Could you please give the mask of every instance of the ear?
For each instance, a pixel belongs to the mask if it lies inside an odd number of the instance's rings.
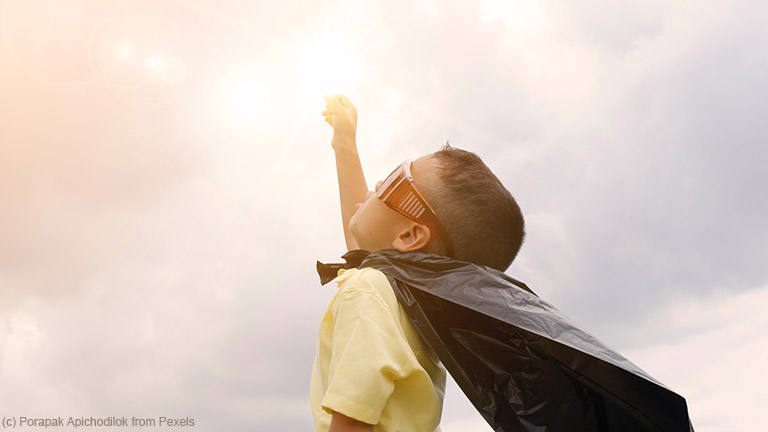
[[[399,232],[392,244],[393,248],[401,252],[408,252],[412,251],[425,250],[430,243],[432,235],[430,230],[426,225],[415,222],[412,222],[406,226],[403,230]]]

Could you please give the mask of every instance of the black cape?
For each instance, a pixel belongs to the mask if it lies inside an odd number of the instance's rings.
[[[339,268],[370,267],[380,270],[387,276],[398,299],[411,321],[474,406],[495,431],[556,432],[560,431],[615,432],[649,431],[692,432],[685,399],[665,387],[628,360],[579,328],[550,304],[536,296],[525,284],[497,270],[433,254],[385,250],[370,254],[364,251],[352,251],[344,255],[346,265],[317,264],[322,283],[332,280]]]

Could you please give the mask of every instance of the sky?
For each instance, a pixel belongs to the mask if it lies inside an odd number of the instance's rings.
[[[3,416],[193,418],[198,431],[312,430],[309,384],[319,321],[335,290],[319,286],[314,260],[337,261],[344,250],[330,128],[323,120],[324,94],[346,94],[358,110],[358,147],[370,187],[405,159],[433,152],[446,142],[478,153],[518,200],[527,222],[527,241],[507,273],[521,280],[580,325],[685,398],[697,432],[747,431],[762,423],[768,358],[768,277],[764,263],[768,255],[766,154],[768,106],[768,3],[757,1],[477,1],[170,1],[0,0],[0,412]],[[441,425],[444,432],[491,430],[450,381]]]

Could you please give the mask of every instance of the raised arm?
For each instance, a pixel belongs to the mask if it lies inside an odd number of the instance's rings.
[[[322,114],[327,122],[333,127],[333,136],[331,144],[335,152],[337,173],[339,188],[341,212],[346,245],[348,250],[353,250],[359,248],[349,230],[349,222],[356,209],[356,204],[363,202],[368,191],[356,144],[357,110],[346,97],[342,95],[324,96],[328,106]]]

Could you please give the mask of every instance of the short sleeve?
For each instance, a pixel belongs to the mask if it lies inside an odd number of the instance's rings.
[[[334,317],[332,351],[330,363],[327,389],[322,401],[322,408],[328,412],[338,412],[344,415],[369,424],[377,424],[388,398],[393,392],[396,380],[408,374],[411,366],[407,353],[409,348],[405,339],[398,330],[396,316],[375,292],[355,288],[342,291],[334,304],[333,313]]]

